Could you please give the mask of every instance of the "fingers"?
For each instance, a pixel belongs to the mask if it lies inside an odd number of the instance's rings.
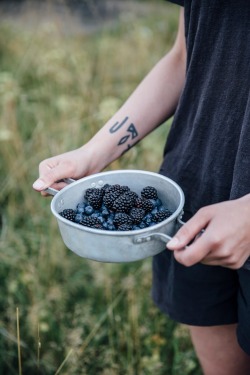
[[[207,255],[206,255],[202,261],[203,264],[212,266],[217,265],[225,267],[232,269],[238,269],[242,267],[248,258],[249,254],[244,251],[246,250],[241,251],[241,247],[237,247],[237,244],[233,245],[232,243],[228,244],[227,244],[220,249],[219,254],[218,253],[214,254],[214,252],[212,252]],[[234,250],[237,249],[237,251]]]
[[[66,185],[63,183],[54,184],[62,179],[70,176],[71,171],[71,167],[69,163],[64,162],[59,158],[61,157],[48,159],[41,162],[39,168],[39,172],[40,176],[33,184],[34,189],[41,192],[45,189],[52,186],[55,188],[59,189]]]
[[[204,230],[208,226],[210,221],[212,217],[212,211],[209,206],[207,206],[198,211],[190,220],[181,227],[172,240],[167,243],[167,248],[174,251],[174,256],[177,261],[182,264],[186,266],[191,266],[201,261],[205,257],[210,253],[210,247],[208,237]],[[192,241],[191,245],[187,245]]]
[[[211,218],[211,215],[209,207],[207,207],[200,210],[186,223],[182,226],[172,239],[172,240],[167,243],[167,248],[171,250],[180,250],[184,248],[198,235],[200,234],[203,229],[207,227]]]
[[[249,228],[249,210],[244,214],[245,200],[237,200],[233,201],[223,202],[205,207],[200,210],[178,231],[173,239],[167,244],[167,248],[173,251],[177,261],[186,266],[191,266],[200,262],[207,265],[220,266],[235,269],[242,267],[244,263],[249,256],[250,241]],[[205,230],[202,235],[197,239],[197,233],[200,233],[203,228]],[[195,238],[195,240],[189,245],[190,241]]]
[[[206,238],[206,234],[204,234],[200,237],[194,242],[190,246],[186,246],[185,249],[181,250],[175,250],[174,252],[174,256],[177,261],[182,264],[188,267],[200,262],[210,253],[210,249],[209,242]]]
[[[54,189],[58,191],[62,189],[66,186],[67,186],[67,183],[62,181],[59,182],[55,183],[54,183],[49,186],[49,187]],[[51,198],[51,195],[55,195],[54,194],[50,194],[52,193],[46,191],[46,187],[45,190],[40,191],[41,195],[45,197],[46,197],[50,196]]]

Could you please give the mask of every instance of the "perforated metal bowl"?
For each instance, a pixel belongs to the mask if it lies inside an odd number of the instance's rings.
[[[53,189],[49,189],[50,193],[54,195],[51,204],[51,211],[57,220],[62,239],[66,247],[81,257],[102,262],[130,262],[140,260],[158,254],[166,249],[166,244],[176,232],[179,227],[182,223],[181,218],[183,212],[184,200],[184,195],[180,186],[170,179],[157,173],[149,172],[138,170],[118,170],[114,171],[103,172],[89,176],[73,182],[69,185],[59,191]],[[106,184],[117,184],[129,186],[131,190],[140,193],[144,187],[150,185],[157,189],[159,197],[162,201],[173,213],[169,218],[155,225],[141,230],[125,231],[107,231],[89,228],[65,219],[59,214],[63,209],[74,208],[83,200],[86,189],[93,187],[99,188]]]

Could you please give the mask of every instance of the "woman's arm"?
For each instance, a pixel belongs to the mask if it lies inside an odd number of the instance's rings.
[[[184,84],[186,64],[186,51],[184,31],[183,9],[180,16],[179,28],[175,44],[168,54],[162,58],[143,80],[124,104],[118,111],[91,140],[88,144],[95,148],[95,143],[101,144],[99,157],[97,161],[98,166],[101,161],[104,167],[117,158],[134,144],[143,138],[154,129],[171,116],[174,112],[176,107]]]
[[[36,190],[40,191],[53,184],[58,180],[68,177],[76,179],[100,171],[120,156],[135,144],[172,115],[176,107],[184,84],[186,65],[186,51],[184,29],[184,20],[183,9],[180,13],[179,27],[176,40],[172,48],[155,66],[143,80],[123,105],[116,113],[97,133],[92,139],[79,149],[47,159],[40,163],[39,169],[40,173],[40,178],[35,182],[33,186]],[[58,189],[63,185],[57,185]]]

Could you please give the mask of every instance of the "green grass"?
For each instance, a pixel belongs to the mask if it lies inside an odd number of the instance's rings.
[[[175,36],[178,16],[177,7],[155,2],[154,10],[147,16],[139,17],[130,14],[108,29],[103,28],[95,33],[83,35],[66,35],[53,22],[46,28],[39,24],[34,31],[13,24],[3,23],[0,29],[0,216],[1,223],[0,242],[0,373],[6,375],[18,374],[31,375],[39,374],[84,375],[200,375],[200,370],[186,328],[171,321],[157,310],[151,300],[151,259],[129,264],[104,264],[79,258],[64,247],[55,220],[50,211],[50,199],[43,198],[32,190],[32,184],[38,174],[38,163],[45,158],[78,147],[90,138],[118,108],[158,59],[170,48]],[[164,125],[119,160],[110,165],[109,169],[135,168],[157,171],[161,161],[163,147],[170,123]]]

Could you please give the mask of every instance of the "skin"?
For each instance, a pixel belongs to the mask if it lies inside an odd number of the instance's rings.
[[[250,358],[239,346],[236,339],[236,324],[210,327],[199,327],[189,326],[189,328],[193,344],[200,362],[204,375],[250,375]]]
[[[110,119],[92,139],[78,149],[49,158],[41,162],[39,166],[39,177],[34,183],[32,187],[43,195],[47,195],[43,190],[50,186],[59,190],[64,187],[65,183],[56,181],[66,178],[78,179],[102,170],[166,120],[174,114],[185,80],[186,58],[186,51],[184,31],[184,17],[182,8],[180,15],[179,28],[175,43],[171,50],[158,62],[114,116]],[[209,265],[217,265],[234,269],[239,269],[250,255],[250,194],[239,199],[208,206],[203,208],[177,232],[175,236],[167,245],[168,249],[172,251],[177,261],[188,267],[199,262]],[[206,327],[190,327],[192,340],[205,375],[233,375],[237,374],[246,375],[250,373],[250,358],[240,348],[237,342],[234,325]],[[189,246],[189,242],[205,228],[202,235]]]
[[[241,268],[250,255],[250,194],[239,199],[225,202],[208,206],[201,209],[179,230],[175,236],[167,245],[168,249],[172,250],[177,261],[186,266],[191,266],[199,262],[208,265],[217,265],[234,269]],[[186,245],[204,228],[206,228],[202,235],[189,246]]]
[[[180,19],[180,25],[176,41],[173,47],[156,65],[143,80],[124,104],[91,140],[78,149],[49,158],[41,162],[39,166],[39,179],[33,183],[33,188],[44,195],[43,190],[50,186],[60,190],[66,184],[55,182],[65,178],[70,178],[77,179],[101,171],[107,166],[166,120],[173,115],[179,99],[184,83],[185,76],[186,56],[184,33],[183,12],[181,12]],[[132,123],[133,131],[128,131]]]

